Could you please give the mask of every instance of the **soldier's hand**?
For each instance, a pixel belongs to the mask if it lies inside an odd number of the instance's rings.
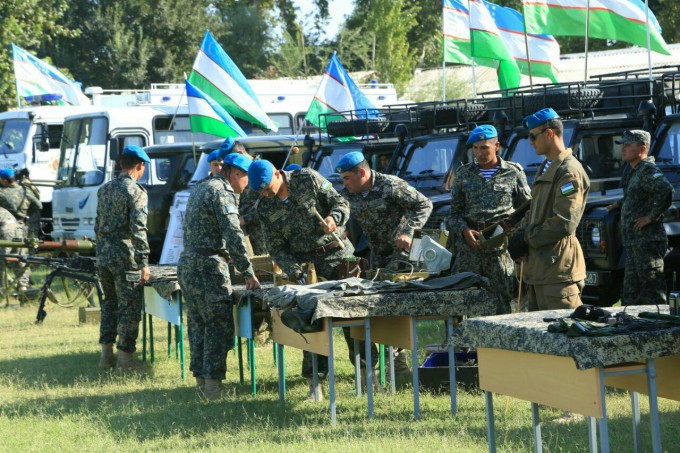
[[[327,216],[325,219],[326,225],[321,225],[324,226],[324,232],[329,233],[330,233],[334,232],[337,228],[336,222],[332,216]]]
[[[252,276],[254,277],[245,280],[245,285],[247,290],[252,290],[261,288],[260,287],[260,283],[256,276]]]
[[[306,285],[307,283],[307,275],[304,273],[297,273],[294,278],[295,278],[296,283],[299,285]]]
[[[463,237],[468,245],[475,249],[479,249],[481,247],[478,238],[480,234],[478,231],[474,230],[468,228],[463,231]]]
[[[144,284],[150,281],[151,276],[149,267],[145,267],[141,269],[141,271],[140,284]]]
[[[635,219],[634,223],[634,227],[636,230],[640,230],[651,223],[652,221],[651,217],[649,216],[646,216]]]
[[[412,238],[409,236],[405,234],[400,234],[396,239],[396,245],[397,249],[402,250],[408,250],[411,248],[412,242]]]
[[[619,209],[619,207],[618,203],[612,203],[614,204],[607,205],[606,208],[608,212],[611,212],[613,210]]]
[[[241,217],[243,216],[239,217],[239,224],[241,227],[245,225],[246,223],[243,217]]]

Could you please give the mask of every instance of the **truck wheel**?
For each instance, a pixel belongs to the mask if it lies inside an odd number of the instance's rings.
[[[328,135],[341,137],[358,136],[381,133],[386,131],[390,123],[384,118],[369,118],[367,119],[357,119],[342,121],[333,121],[328,123],[327,128]]]
[[[523,109],[525,114],[530,114],[547,107],[552,107],[556,112],[564,111],[586,109],[595,107],[602,100],[602,93],[599,89],[593,88],[589,88],[578,90],[569,90],[562,88],[546,89],[542,94],[529,94],[525,95],[521,94],[515,95],[521,99]]]
[[[463,124],[467,122],[472,122],[480,120],[487,110],[485,104],[470,103],[465,104],[455,105],[433,106],[430,108],[426,108],[418,110],[418,118],[420,126],[427,129],[438,127],[455,126]]]

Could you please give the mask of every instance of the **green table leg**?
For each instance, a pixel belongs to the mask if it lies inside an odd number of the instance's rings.
[[[177,349],[179,353],[179,357],[181,366],[181,373],[182,381],[186,379],[185,364],[185,360],[184,337],[184,333],[183,324],[179,325],[181,326],[177,326],[179,340]]]
[[[240,383],[243,384],[244,382],[243,358],[242,351],[242,345],[240,337],[235,337],[237,354],[238,358],[239,375]]]
[[[248,352],[249,356],[250,369],[251,389],[252,396],[256,396],[257,391],[256,386],[256,373],[255,350],[255,345],[253,339],[247,339]]]
[[[168,358],[171,358],[172,354],[172,323],[168,322],[167,325],[167,342],[168,354]]]
[[[143,337],[142,346],[142,361],[146,361],[147,339],[147,320],[145,311],[143,306],[142,313],[142,339]]]
[[[273,361],[275,368],[278,364],[278,351],[277,344],[275,343],[273,343]]]
[[[153,319],[151,315],[148,315],[149,327],[149,339],[150,343],[149,347],[150,351],[150,363],[153,364],[155,359],[154,352],[154,348],[153,327]]]
[[[384,387],[386,383],[385,380],[385,347],[383,344],[379,344],[379,361],[380,379],[380,383],[381,387]]]

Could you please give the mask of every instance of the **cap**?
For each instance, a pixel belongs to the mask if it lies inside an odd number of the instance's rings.
[[[225,156],[230,153],[234,146],[235,142],[233,138],[231,137],[227,137],[223,142],[221,145],[219,149],[219,154],[223,161]]]
[[[341,158],[337,165],[335,169],[337,173],[342,173],[347,171],[353,168],[360,163],[365,160],[363,153],[358,151],[348,153]]]
[[[249,184],[250,188],[255,191],[259,191],[265,189],[269,184],[275,171],[274,167],[268,160],[256,160],[251,163],[248,170]]]
[[[220,156],[220,150],[218,149],[219,150],[215,150],[210,153],[209,154],[207,160],[209,163],[214,161],[217,160],[222,160],[222,158]]]
[[[495,127],[491,125],[483,125],[477,127],[471,132],[466,144],[469,145],[479,141],[485,140],[497,137],[498,135],[497,131]]]
[[[621,139],[614,140],[616,144],[627,144],[639,142],[649,146],[651,141],[651,137],[648,131],[641,130],[628,130],[624,131]]]
[[[144,149],[138,146],[134,145],[125,146],[122,153],[123,155],[134,156],[147,163],[150,163],[151,161]]]
[[[252,159],[246,156],[239,153],[231,153],[226,156],[223,161],[224,165],[232,166],[241,170],[247,173],[249,172],[249,168],[253,162]]]
[[[561,117],[551,108],[545,108],[540,110],[532,115],[526,116],[523,120],[523,124],[525,128],[529,130],[535,128],[540,125],[545,123],[550,120]]]
[[[290,164],[284,168],[287,171],[291,171],[300,170],[302,167],[298,164]]]
[[[5,168],[0,170],[0,178],[8,179],[10,178],[14,178],[16,174],[13,168]]]

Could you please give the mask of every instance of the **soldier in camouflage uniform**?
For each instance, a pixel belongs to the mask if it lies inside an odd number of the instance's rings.
[[[673,187],[654,163],[654,157],[647,155],[650,143],[650,134],[643,130],[624,131],[622,140],[617,140],[617,144],[622,144],[622,160],[631,167],[623,182],[624,198],[606,208],[610,210],[621,209],[621,228],[626,255],[622,302],[625,305],[666,304],[666,286],[664,276],[664,257],[668,248],[668,240],[663,224],[663,214],[671,206],[673,195]]]
[[[239,207],[240,219],[240,224],[244,232],[249,238],[253,251],[256,256],[267,254],[266,242],[265,235],[262,224],[256,213],[261,197],[259,194],[248,187],[240,195]]]
[[[143,176],[146,164],[151,161],[143,149],[137,146],[126,146],[123,151],[120,160],[121,172],[118,177],[103,185],[98,192],[97,216],[95,222],[95,232],[97,240],[97,258],[98,272],[104,294],[101,309],[100,337],[99,343],[103,346],[99,365],[100,369],[110,369],[113,365],[113,343],[117,341],[118,356],[117,367],[122,370],[133,368],[132,356],[135,350],[142,308],[143,290],[142,284],[151,279],[148,264],[149,247],[147,239],[147,205],[148,199],[145,189],[136,182]],[[128,281],[126,274],[139,273],[139,282]]]
[[[489,278],[492,289],[498,296],[497,314],[509,313],[514,285],[514,265],[505,244],[490,248],[485,246],[480,241],[480,235],[485,226],[499,221],[508,216],[521,205],[530,199],[530,191],[523,171],[519,165],[505,161],[498,156],[500,146],[495,128],[488,124],[474,129],[467,140],[467,145],[472,145],[475,161],[458,169],[455,178],[451,193],[452,197],[450,215],[448,222],[451,235],[456,244],[456,255],[452,272],[474,272]]]
[[[15,218],[18,223],[14,233],[17,238],[27,238],[29,231],[28,226],[30,218],[39,217],[42,209],[42,204],[32,189],[17,183],[15,171],[9,167],[0,171],[0,184],[2,187],[0,190],[0,206],[10,212]],[[17,275],[19,279],[19,292],[28,288],[31,273],[29,267],[24,263],[19,263],[17,267]],[[16,252],[20,252],[17,248]]]
[[[263,197],[257,209],[257,213],[264,227],[268,248],[273,259],[279,265],[292,281],[296,281],[300,284],[306,284],[306,277],[303,272],[303,263],[313,263],[319,277],[329,280],[336,280],[339,276],[339,269],[344,259],[353,257],[354,248],[347,238],[343,239],[344,249],[331,233],[336,232],[342,237],[342,227],[346,224],[349,217],[349,205],[323,176],[311,169],[303,169],[292,172],[276,170],[270,162],[265,160],[255,160],[249,170],[249,186]],[[310,397],[313,396],[311,353],[305,351],[303,355],[302,376],[308,379],[310,386]],[[325,376],[328,370],[327,357],[319,356],[319,373]],[[326,226],[321,226],[315,210],[325,219]],[[321,397],[320,388],[316,388],[317,394]]]
[[[0,208],[0,240],[11,241],[16,237],[16,230],[19,225],[14,216],[10,212],[3,208]],[[7,262],[3,259],[0,263],[0,287],[4,288],[4,272],[6,272],[7,267]],[[12,248],[0,248],[0,253],[7,254],[12,253]]]
[[[250,165],[250,159],[241,156],[240,167],[235,169],[230,165],[224,165],[219,175],[207,179],[196,186],[192,192],[187,203],[184,226],[184,249],[178,262],[178,278],[187,306],[189,337],[191,356],[190,369],[196,379],[197,386],[208,399],[220,398],[222,381],[226,376],[226,360],[228,351],[233,347],[234,326],[230,276],[227,261],[227,255],[233,260],[235,267],[244,277],[247,289],[256,289],[260,286],[248,257],[243,235],[238,222],[238,197],[231,184],[241,190],[247,185],[247,174],[243,169]]]
[[[372,269],[385,268],[397,251],[408,251],[411,245],[414,231],[423,227],[432,211],[432,202],[414,188],[398,177],[372,171],[362,152],[353,152],[345,155],[339,162],[336,171],[341,174],[345,188],[340,192],[349,202],[352,216],[357,220],[365,236],[371,251],[370,264]]]

